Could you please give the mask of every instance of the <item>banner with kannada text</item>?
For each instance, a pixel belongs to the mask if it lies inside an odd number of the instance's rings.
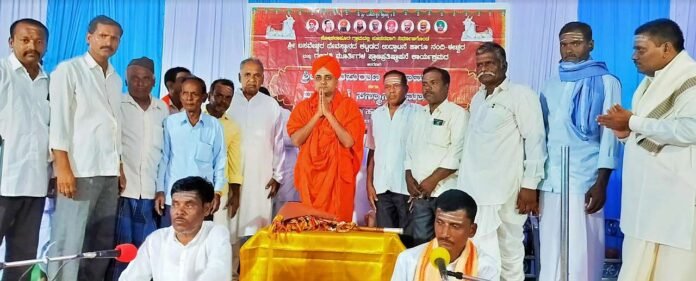
[[[421,104],[425,103],[421,94],[421,81],[423,69],[430,66],[443,67],[451,73],[449,100],[466,107],[479,86],[475,72],[475,50],[483,42],[496,42],[506,47],[507,30],[507,6],[503,4],[477,4],[377,4],[342,5],[320,4],[295,5],[281,4],[266,4],[250,5],[249,10],[251,14],[249,26],[250,44],[250,55],[263,60],[265,68],[265,83],[273,95],[289,104],[294,104],[314,93],[313,80],[310,72],[313,59],[328,53],[340,60],[343,72],[338,88],[357,101],[367,121],[372,110],[385,102],[382,84],[382,74],[395,68],[407,74],[409,89],[408,99]]]

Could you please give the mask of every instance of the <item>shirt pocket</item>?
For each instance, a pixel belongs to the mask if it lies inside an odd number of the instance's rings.
[[[511,111],[507,106],[500,104],[493,103],[486,108],[484,114],[485,114],[480,125],[481,131],[492,133],[503,127],[512,121],[513,115]]]
[[[424,136],[428,139],[428,143],[439,147],[445,148],[450,145],[450,136],[451,132],[447,126],[443,125],[438,126],[434,125],[431,125],[430,136]],[[413,133],[418,133],[417,131]]]
[[[204,142],[199,142],[197,145],[195,155],[195,159],[200,162],[207,163],[211,163],[213,154],[212,151],[212,145]]]

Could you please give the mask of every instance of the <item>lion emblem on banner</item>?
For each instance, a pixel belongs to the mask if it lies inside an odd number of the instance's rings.
[[[283,21],[283,25],[281,30],[275,30],[272,26],[268,25],[266,31],[266,36],[265,34],[266,39],[294,40],[296,37],[295,32],[293,26],[296,20],[292,16],[286,15],[286,19]]]
[[[463,22],[464,26],[464,30],[461,36],[461,41],[470,41],[485,42],[489,42],[493,41],[493,30],[489,27],[485,30],[481,32],[476,32],[476,24],[471,17],[466,17]]]

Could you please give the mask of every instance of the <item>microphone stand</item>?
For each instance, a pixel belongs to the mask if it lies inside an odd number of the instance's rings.
[[[8,268],[27,266],[41,263],[46,264],[53,262],[69,260],[77,260],[87,258],[84,254],[74,254],[76,255],[71,255],[51,258],[47,257],[36,259],[20,261],[8,262],[0,262],[0,270]]]
[[[86,259],[105,258],[113,258],[110,256],[104,256],[97,252],[88,252],[84,253],[57,257],[46,257],[35,259],[19,261],[9,262],[0,262],[0,270],[7,268],[19,267],[33,265],[41,263],[46,264],[53,262],[65,261]]]
[[[459,280],[476,281],[489,281],[489,280],[481,278],[466,275],[462,274],[464,273],[458,272],[447,271],[447,275],[450,276],[451,276]]]

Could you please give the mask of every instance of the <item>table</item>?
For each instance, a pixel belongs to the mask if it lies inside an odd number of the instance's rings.
[[[346,233],[326,232],[312,232],[271,234],[265,227],[245,243],[240,252],[241,272],[241,281],[300,280],[330,280],[334,281],[363,280],[390,280],[397,257],[405,248],[397,235],[392,233],[383,233],[354,231]]]

